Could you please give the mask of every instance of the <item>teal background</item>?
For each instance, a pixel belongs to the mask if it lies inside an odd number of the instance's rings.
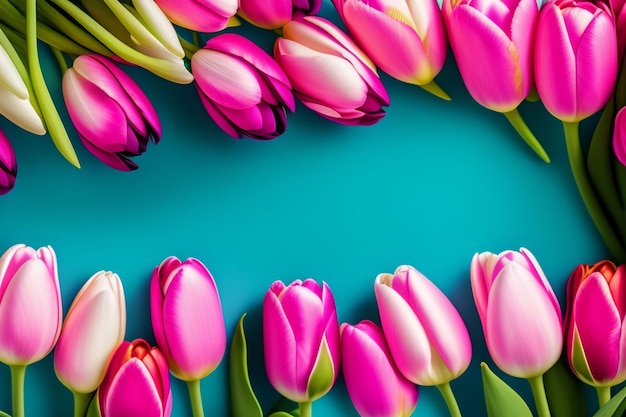
[[[520,110],[551,156],[553,163],[545,164],[522,142],[503,116],[476,105],[464,87],[451,54],[437,81],[454,99],[445,103],[418,88],[381,75],[392,101],[385,118],[371,127],[345,127],[325,120],[298,103],[297,112],[289,115],[287,132],[274,141],[233,140],[216,127],[203,108],[192,85],[174,85],[138,68],[125,68],[150,97],[163,122],[163,140],[136,160],[141,168],[132,173],[117,172],[100,163],[83,148],[68,121],[67,126],[83,167],[75,169],[58,154],[48,136],[38,137],[21,131],[2,118],[0,125],[15,146],[20,170],[15,190],[0,199],[0,252],[19,242],[36,247],[51,245],[57,253],[64,312],[85,280],[100,269],[118,272],[125,287],[128,313],[127,341],[142,337],[154,343],[149,316],[149,280],[152,269],[167,256],[198,257],[214,274],[222,299],[229,340],[239,317],[245,312],[252,382],[266,411],[278,397],[265,377],[262,359],[261,306],[264,294],[274,280],[290,281],[310,277],[328,283],[335,295],[340,323],[378,318],[372,284],[379,272],[391,272],[400,264],[412,264],[437,284],[455,304],[468,325],[475,350],[469,370],[452,384],[464,415],[485,415],[480,378],[479,362],[492,363],[485,347],[469,284],[469,263],[474,252],[527,248],[535,254],[564,305],[564,282],[578,263],[594,263],[608,254],[585,210],[570,173],[560,123],[549,115],[540,103],[523,103]],[[55,377],[51,355],[27,368],[26,415],[41,417],[71,415],[72,395]],[[202,384],[205,412],[213,416],[228,416],[227,359]],[[357,417],[341,379],[329,394],[313,404],[315,415]],[[415,415],[434,417],[449,415],[436,388],[423,387]],[[49,56],[44,54],[45,75],[62,115],[66,116],[60,91],[60,75]],[[191,415],[184,384],[172,377],[175,417]],[[269,51],[275,34],[246,26],[232,30],[250,36]],[[0,409],[10,411],[9,368],[0,366]],[[524,381],[504,376],[529,401],[531,393]],[[322,14],[337,22],[335,11],[326,3]],[[592,123],[583,123],[583,136],[589,136]]]

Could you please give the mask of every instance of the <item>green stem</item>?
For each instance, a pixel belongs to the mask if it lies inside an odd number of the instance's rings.
[[[312,417],[312,403],[313,402],[309,401],[307,402],[303,402],[298,404],[299,408],[299,416],[302,417]]]
[[[449,411],[451,417],[461,417],[461,412],[455,397],[453,393],[449,382],[438,385],[436,385],[445,401]]]
[[[550,159],[543,147],[529,128],[523,119],[517,108],[503,114],[521,137],[530,147],[544,162],[549,163]]]
[[[609,386],[596,386],[596,391],[598,399],[599,407],[600,408],[610,400],[611,396],[611,387]]]
[[[192,43],[188,41],[179,35],[178,37],[182,47],[185,53],[185,56],[189,59],[191,59],[194,53],[200,49],[195,43]]]
[[[533,397],[537,411],[539,417],[551,417],[543,380],[543,374],[538,376],[528,378],[530,385]]]
[[[90,404],[90,402],[94,394],[92,393],[84,393],[72,392],[74,401],[74,417],[84,417],[86,414]]]
[[[626,253],[620,242],[616,236],[598,201],[593,188],[591,184],[586,170],[579,138],[579,122],[563,122],[567,150],[571,168],[577,187],[587,209],[596,227],[600,233],[606,245],[614,258],[622,261],[626,260]]]
[[[11,381],[12,403],[12,417],[25,417],[24,406],[24,392],[26,365],[10,365]]]
[[[420,87],[426,91],[436,96],[437,97],[447,101],[451,100],[450,96],[433,80],[428,83],[420,85],[418,86]]]
[[[67,63],[63,54],[63,52],[58,49],[54,48],[50,48],[59,66],[59,68],[61,72],[61,74],[64,74],[66,70],[67,71],[68,67]]]
[[[193,45],[198,49],[201,47],[200,42],[200,37],[197,31],[193,31],[192,36],[193,41]]]
[[[187,381],[187,385],[188,389],[193,417],[204,417],[204,414],[202,400],[200,385],[200,380],[195,380],[193,381]]]

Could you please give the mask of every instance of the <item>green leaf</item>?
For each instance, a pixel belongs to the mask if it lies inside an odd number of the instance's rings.
[[[550,410],[552,417],[586,417],[586,405],[584,388],[585,386],[571,371],[565,357],[562,357],[555,365],[544,374],[544,384]]]
[[[313,400],[322,396],[328,392],[332,386],[334,381],[334,376],[335,370],[326,340],[324,339],[320,347],[317,360],[312,373],[308,381],[307,392],[310,399]]]
[[[233,417],[263,417],[263,412],[252,388],[249,377],[247,359],[247,349],[243,322],[246,315],[244,312],[239,321],[231,344],[229,361],[230,391],[230,397]]]
[[[275,412],[269,415],[268,417],[293,417],[292,414],[290,414],[284,411],[277,411],[279,412]]]
[[[626,387],[624,387],[616,394],[593,415],[593,417],[621,417],[623,413],[623,407],[625,406],[626,392]]]
[[[98,396],[97,391],[93,396],[90,402],[89,406],[87,410],[86,417],[101,417],[99,406]]]
[[[11,415],[5,412],[1,411],[0,412],[0,417],[11,417]]]
[[[268,412],[269,416],[276,412],[282,411],[292,415],[299,415],[299,408],[298,404],[291,400],[290,400],[283,396],[281,396],[278,401],[274,403]]]
[[[515,391],[501,379],[490,370],[487,364],[483,362],[481,368],[484,394],[488,417],[533,417],[531,410],[519,394]]]

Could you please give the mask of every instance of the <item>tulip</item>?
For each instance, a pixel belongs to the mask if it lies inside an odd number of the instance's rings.
[[[324,283],[320,285],[310,278],[304,281],[296,280],[287,286],[281,281],[274,282],[266,294],[263,305],[263,332],[265,367],[270,382],[277,391],[285,397],[300,404],[300,417],[310,417],[310,402],[327,393],[335,382],[339,368],[340,356],[339,329],[334,299],[329,287]]]
[[[166,360],[158,348],[150,346],[145,340],[137,339],[132,342],[123,341],[112,355],[104,380],[98,391],[98,400],[102,417],[118,417],[131,416],[154,417],[167,417],[171,415],[172,407],[172,395],[170,387],[169,373]]]
[[[184,28],[201,32],[217,32],[222,30],[229,26],[236,25],[236,20],[235,16],[238,9],[238,0],[221,0],[217,1],[205,0],[155,0],[156,3],[172,22]]]
[[[290,21],[306,15],[315,15],[321,10],[322,0],[272,0],[264,2],[259,2],[256,0],[240,0],[240,4],[238,13],[246,20],[255,25],[265,29],[278,29],[282,27]]]
[[[618,112],[615,118],[615,123],[612,144],[614,152],[618,160],[621,164],[626,166],[626,107],[622,107]]]
[[[0,195],[6,194],[13,189],[15,183],[17,172],[17,165],[15,153],[11,144],[4,132],[0,128]]]
[[[239,138],[246,136],[258,139],[272,139],[284,133],[287,124],[286,110],[295,111],[295,103],[289,80],[282,69],[266,52],[249,40],[238,34],[223,34],[209,40],[203,49],[198,50],[192,57],[191,65],[199,95],[207,111],[220,128],[232,137]]]
[[[342,366],[344,379],[349,396],[359,415],[363,417],[409,417],[416,408],[419,393],[418,388],[400,373],[392,359],[382,331],[375,323],[365,320],[354,326],[345,323],[340,326]]]
[[[393,0],[372,2],[361,0],[332,0],[335,6],[356,42],[380,69],[396,79],[407,83],[419,85],[443,99],[450,99],[434,82],[434,78],[441,70],[445,62],[447,51],[447,38],[441,12],[436,0]]]
[[[602,261],[592,265],[579,265],[571,274],[567,283],[567,306],[565,339],[567,356],[572,370],[583,382],[597,387],[601,406],[610,398],[610,387],[621,383],[626,380],[626,332],[626,295],[624,291],[624,285],[626,278],[626,265],[617,266],[609,261]]]
[[[100,271],[93,275],[83,286],[76,296],[67,313],[54,354],[54,366],[58,379],[68,388],[75,393],[87,394],[96,390],[103,380],[111,354],[123,340],[126,327],[126,314],[125,299],[122,284],[116,273]]]
[[[283,28],[283,36],[278,38],[274,46],[274,56],[287,75],[293,87],[295,96],[306,106],[329,120],[348,125],[370,125],[379,121],[386,114],[381,107],[389,105],[389,96],[380,79],[372,62],[349,37],[328,20],[315,16],[306,16],[286,24]]]
[[[128,158],[142,154],[151,138],[157,144],[161,136],[161,124],[151,103],[135,82],[108,59],[97,55],[81,55],[74,62],[73,67],[67,70],[63,77],[62,88],[69,115],[85,147],[100,160],[115,169],[127,171],[139,167]]]

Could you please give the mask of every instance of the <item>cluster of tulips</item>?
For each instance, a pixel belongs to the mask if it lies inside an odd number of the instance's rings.
[[[13,392],[13,417],[24,417],[23,389],[26,367],[53,352],[56,376],[74,395],[75,416],[120,417],[124,416],[169,417],[173,407],[170,374],[187,383],[194,417],[204,416],[199,382],[217,368],[226,352],[227,338],[217,284],[208,269],[197,259],[167,258],[153,270],[150,285],[150,308],[155,347],[143,339],[125,342],[126,314],[124,291],[120,278],[113,272],[97,272],[83,285],[63,319],[56,257],[52,247],[36,249],[20,244],[10,247],[0,258],[0,361],[10,366]],[[312,402],[329,392],[341,370],[350,399],[362,417],[409,417],[417,407],[420,386],[438,386],[453,417],[462,415],[449,384],[469,367],[473,352],[468,330],[454,305],[436,285],[411,266],[399,266],[394,273],[379,274],[373,283],[381,324],[366,319],[357,324],[339,323],[335,303],[329,285],[311,280],[272,283],[264,298],[262,314],[265,370],[269,381],[278,393],[297,404],[283,411],[273,411],[271,417],[312,416]],[[529,379],[539,417],[581,415],[550,409],[542,376],[555,365],[564,351],[574,375],[597,390],[601,416],[621,416],[626,389],[613,396],[610,388],[626,380],[625,342],[626,308],[623,285],[626,269],[606,260],[593,265],[580,265],[572,272],[567,285],[567,313],[563,321],[559,303],[537,260],[527,249],[498,253],[475,253],[470,266],[471,286],[489,352],[496,366],[510,376]],[[264,417],[248,378],[243,318],[230,346],[232,413],[234,417]],[[526,402],[483,363],[482,370],[487,410],[490,416],[533,416]],[[566,397],[570,392],[557,390],[549,395]]]

